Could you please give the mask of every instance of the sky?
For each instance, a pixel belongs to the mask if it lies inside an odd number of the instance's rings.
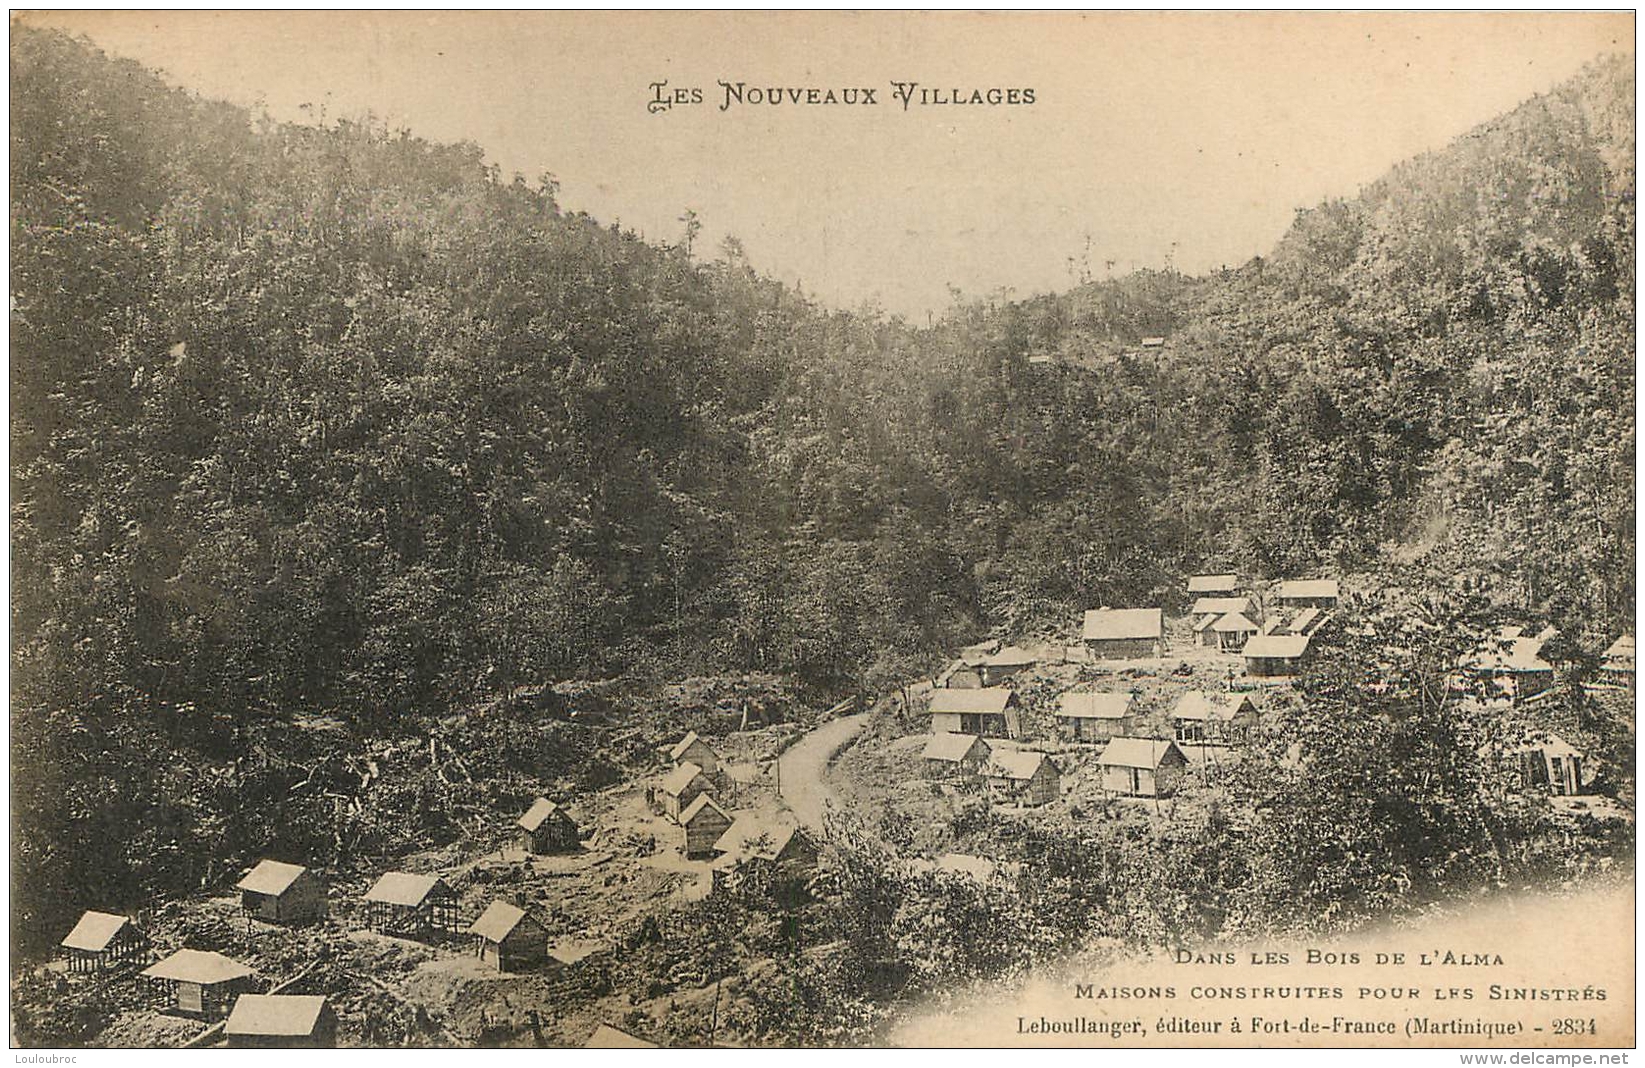
[[[104,50],[162,70],[169,81],[213,98],[262,107],[279,119],[374,116],[433,141],[473,140],[505,174],[555,175],[562,205],[671,243],[682,238],[688,208],[703,225],[694,250],[710,259],[728,234],[740,240],[754,266],[835,307],[872,303],[919,321],[950,306],[952,286],[971,297],[1005,290],[1015,298],[1068,287],[1078,278],[1169,265],[1193,273],[1238,264],[1275,246],[1297,209],[1355,193],[1400,160],[1431,150],[1571,76],[1598,54],[1633,51],[1632,14],[1510,13],[915,13],[215,12],[36,12],[20,18],[81,32]],[[731,104],[716,81],[759,87],[874,88],[875,104]],[[934,90],[1033,89],[1033,104],[900,104],[893,82]],[[703,102],[651,113],[652,83],[667,80],[669,89],[701,89]]]

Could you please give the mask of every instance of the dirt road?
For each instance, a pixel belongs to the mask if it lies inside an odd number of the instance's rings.
[[[784,752],[779,758],[780,794],[803,826],[818,834],[823,832],[822,818],[825,801],[831,794],[823,779],[828,765],[837,751],[861,729],[867,718],[866,712],[831,721],[815,729]]]

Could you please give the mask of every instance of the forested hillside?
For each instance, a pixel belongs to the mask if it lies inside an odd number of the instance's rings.
[[[990,630],[1060,632],[1082,607],[1171,601],[1186,572],[1227,568],[1262,577],[1400,566],[1593,642],[1631,626],[1634,607],[1634,151],[1632,67],[1621,57],[1371,184],[1357,198],[1301,211],[1273,255],[1206,278],[1148,272],[1032,300],[963,302],[931,327],[828,308],[759,274],[738,250],[655,245],[558,204],[554,182],[499,175],[477,145],[440,146],[363,121],[292,126],[194,97],[60,34],[12,29],[12,748],[15,916],[58,916],[88,879],[138,894],[186,886],[288,831],[250,827],[246,780],[259,725],[317,713],[383,736],[528,685],[619,676],[650,682],[715,672],[780,672],[823,698],[887,688]]]

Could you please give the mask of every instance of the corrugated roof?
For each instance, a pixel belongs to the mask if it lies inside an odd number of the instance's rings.
[[[1258,634],[1250,639],[1243,648],[1242,653],[1247,658],[1277,658],[1288,659],[1301,657],[1305,652],[1309,643],[1309,637],[1301,635]]]
[[[1582,751],[1573,746],[1560,737],[1551,733],[1546,733],[1539,739],[1533,740],[1528,747],[1538,749],[1549,755],[1556,756],[1583,756]]]
[[[747,813],[738,815],[733,823],[715,843],[715,848],[729,855],[732,861],[748,858],[775,860],[799,831],[796,825],[781,817],[766,814]]]
[[[1062,694],[1059,700],[1059,716],[1066,718],[1097,719],[1122,719],[1134,713],[1135,696],[1129,692],[1115,693],[1070,692]]]
[[[1196,575],[1189,578],[1187,586],[1187,593],[1212,593],[1231,592],[1237,588],[1238,582],[1237,576],[1233,574],[1216,574],[1212,575]]]
[[[701,742],[705,748],[711,748],[699,736],[695,731],[689,731],[670,751],[670,759],[676,762],[680,761],[695,743]]]
[[[1606,649],[1603,655],[1607,659],[1626,659],[1631,662],[1635,659],[1636,652],[1634,635],[1628,634],[1622,634]]]
[[[1469,666],[1480,670],[1514,672],[1552,672],[1554,667],[1540,656],[1545,641],[1539,637],[1525,637],[1520,627],[1505,627],[1500,629],[1494,639],[1488,640],[1468,661]]]
[[[100,952],[107,949],[111,940],[130,920],[124,916],[88,910],[82,916],[76,925],[60,944],[65,947],[91,952]]]
[[[477,935],[488,941],[500,943],[526,919],[528,915],[524,909],[505,901],[492,901],[476,921],[469,927],[469,933]]]
[[[211,985],[251,976],[255,970],[216,952],[182,948],[142,972],[143,977]]]
[[[656,1044],[606,1024],[601,1024],[584,1044],[584,1048],[659,1048]]]
[[[932,714],[989,714],[1003,712],[1014,698],[1014,692],[1004,688],[995,687],[979,689],[944,689],[933,692],[929,710]]]
[[[1177,757],[1185,764],[1187,760],[1173,742],[1167,740],[1135,738],[1117,738],[1110,741],[1098,758],[1099,765],[1153,769],[1162,765],[1171,750],[1177,750]]]
[[[389,872],[381,876],[365,895],[365,900],[404,906],[418,906],[439,886],[443,884],[439,876],[431,875],[422,875],[403,872]]]
[[[1163,635],[1163,614],[1160,608],[1131,608],[1127,609],[1096,609],[1086,611],[1084,615],[1083,638],[1087,640],[1114,640],[1137,639],[1159,640]]]
[[[238,998],[224,1028],[225,1035],[276,1036],[308,1036],[314,1032],[328,1001],[321,995],[279,995],[245,994]]]
[[[277,896],[284,893],[298,877],[308,869],[303,866],[266,859],[259,862],[237,885],[237,889],[268,895]]]
[[[1310,607],[1302,610],[1286,624],[1286,629],[1295,634],[1309,634],[1316,622],[1322,618],[1322,609]]]
[[[1252,606],[1249,597],[1237,596],[1233,597],[1201,597],[1196,600],[1190,610],[1193,616],[1211,615],[1217,616],[1229,613],[1243,613],[1249,611]]]
[[[1046,754],[1037,751],[1008,748],[1004,748],[993,751],[984,773],[987,777],[1002,777],[1017,781],[1029,780],[1039,771],[1042,764],[1050,763],[1052,770],[1056,770],[1056,766]]]
[[[713,799],[708,792],[703,792],[681,814],[680,821],[682,825],[690,824],[701,813],[706,810],[716,813],[729,825],[732,819]]]
[[[931,737],[922,751],[922,758],[955,762],[962,761],[971,751],[973,747],[981,743],[986,754],[989,747],[978,736],[949,732],[936,732]]]
[[[1230,720],[1236,717],[1244,706],[1251,704],[1249,697],[1241,694],[1194,691],[1183,695],[1173,710],[1172,715],[1174,719],[1195,720]]]
[[[683,792],[696,778],[702,774],[702,768],[696,764],[688,761],[679,765],[666,775],[662,780],[660,788],[664,793],[675,796]]]
[[[1256,633],[1259,629],[1257,625],[1241,613],[1233,612],[1218,617],[1212,625],[1213,630],[1220,633]]]
[[[557,814],[563,814],[561,807],[553,801],[546,798],[539,797],[518,821],[518,825],[529,832],[534,832],[547,820]]]
[[[1038,662],[1035,656],[1019,646],[1008,646],[987,658],[986,662],[988,666],[999,667],[1021,667],[1033,665]]]
[[[1278,589],[1278,596],[1283,599],[1312,598],[1337,598],[1339,594],[1339,582],[1334,579],[1317,579],[1315,580],[1289,580],[1281,582]]]

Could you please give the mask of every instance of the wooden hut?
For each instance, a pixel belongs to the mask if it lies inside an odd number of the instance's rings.
[[[1238,588],[1238,577],[1233,574],[1208,574],[1191,576],[1187,583],[1187,592],[1198,597],[1213,596],[1232,596]]]
[[[1234,744],[1245,741],[1257,721],[1257,708],[1249,695],[1230,693],[1212,693],[1195,691],[1183,695],[1171,713],[1177,742],[1184,744]]]
[[[651,1049],[660,1048],[655,1044],[623,1030],[601,1023],[585,1043],[583,1048],[642,1049]]]
[[[1504,700],[1513,703],[1539,695],[1554,686],[1554,666],[1541,656],[1543,646],[1556,632],[1550,628],[1534,636],[1527,636],[1519,626],[1502,627],[1464,662],[1464,668],[1474,681],[1474,688],[1481,697]]]
[[[1119,659],[1157,657],[1163,655],[1165,645],[1163,611],[1158,607],[1118,609],[1104,608],[1087,611],[1084,616],[1082,638],[1091,656],[1098,659]]]
[[[675,768],[663,778],[656,791],[657,798],[663,812],[678,822],[686,808],[700,795],[713,790],[713,784],[704,774],[702,769],[694,763],[686,762]]]
[[[1313,580],[1287,580],[1280,583],[1276,592],[1277,604],[1287,608],[1335,608],[1339,601],[1339,585],[1336,579],[1317,579]]]
[[[1583,753],[1553,733],[1544,733],[1517,750],[1527,786],[1544,788],[1554,796],[1575,796],[1582,793],[1582,765],[1585,758]]]
[[[173,1012],[206,1020],[215,1020],[225,1016],[235,998],[250,988],[255,973],[251,968],[215,952],[182,948],[139,974],[143,977],[168,986]]]
[[[1309,637],[1300,635],[1259,634],[1249,637],[1242,650],[1247,672],[1251,676],[1268,677],[1293,675],[1299,670],[1309,644]]]
[[[1632,634],[1621,634],[1602,654],[1600,666],[1601,675],[1604,680],[1617,685],[1633,685],[1635,677],[1635,640]]]
[[[336,1045],[337,1015],[326,997],[318,995],[277,995],[243,994],[238,997],[224,1026],[224,1034],[228,1048],[330,1048]]]
[[[752,869],[763,869],[776,881],[791,888],[807,879],[815,872],[820,856],[820,848],[807,832],[785,818],[759,813],[746,813],[738,816],[714,846],[723,854],[713,865],[713,879],[717,887],[733,886]]]
[[[982,672],[981,680],[984,687],[993,687],[1004,679],[1035,666],[1038,661],[1035,656],[1019,646],[1009,646],[986,658],[981,667]]]
[[[457,894],[441,877],[392,871],[381,876],[364,896],[368,905],[367,924],[370,929],[388,934],[411,937],[423,937],[438,931],[454,931],[459,921]]]
[[[1111,741],[1098,758],[1103,788],[1113,793],[1149,797],[1167,797],[1174,793],[1188,764],[1187,758],[1173,741],[1159,739],[1119,738]]]
[[[935,779],[975,779],[991,750],[981,736],[945,732],[931,735],[922,752],[922,764],[927,777]]]
[[[1021,733],[1017,699],[1012,691],[1001,688],[978,689],[942,689],[933,691],[930,700],[931,733],[955,733],[997,738],[1018,738]]]
[[[719,755],[694,731],[690,731],[669,750],[670,762],[676,767],[689,763],[695,764],[705,773],[711,776],[717,773],[720,765]]]
[[[241,892],[242,910],[251,917],[269,922],[286,924],[307,922],[323,918],[327,913],[327,889],[312,868],[266,859],[259,862],[236,886]]]
[[[1196,599],[1190,608],[1189,614],[1196,625],[1201,624],[1209,625],[1222,616],[1232,613],[1242,614],[1250,618],[1257,614],[1253,603],[1249,597],[1239,596],[1207,596]]]
[[[127,916],[87,910],[60,944],[71,973],[91,973],[124,963],[146,959],[150,944],[147,935]]]
[[[1057,720],[1063,737],[1073,742],[1105,742],[1113,737],[1127,735],[1135,730],[1138,718],[1135,695],[1129,692],[1070,692],[1060,695]]]
[[[707,793],[700,794],[682,813],[680,823],[684,833],[684,855],[688,858],[698,858],[712,855],[715,851],[715,843],[735,821]]]
[[[493,964],[501,971],[518,971],[543,965],[548,959],[548,932],[545,926],[519,905],[494,900],[468,930],[474,937],[475,953],[483,962]]]
[[[1009,748],[1000,748],[993,751],[983,771],[990,795],[996,802],[1035,806],[1055,801],[1060,794],[1060,770],[1050,757],[1041,752]]]
[[[1231,613],[1214,619],[1209,628],[1215,638],[1215,646],[1222,652],[1241,652],[1250,638],[1258,634],[1260,627],[1241,613]]]
[[[519,844],[522,850],[531,854],[550,854],[574,849],[579,845],[580,833],[578,826],[565,809],[547,798],[538,797],[516,823],[520,829]]]

